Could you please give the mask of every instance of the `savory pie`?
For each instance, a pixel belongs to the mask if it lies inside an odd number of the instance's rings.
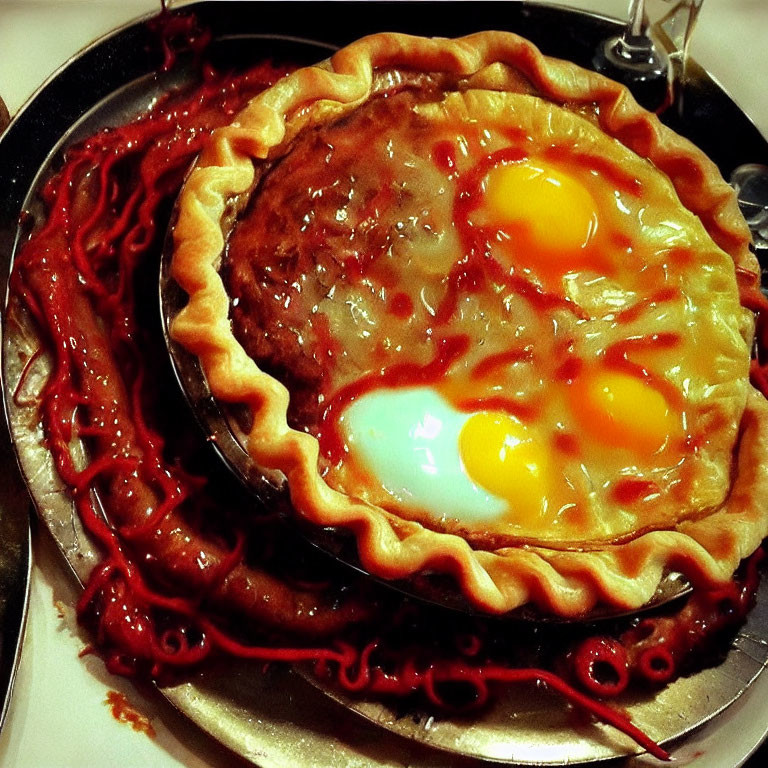
[[[561,615],[581,615],[600,603],[627,610],[647,603],[668,570],[680,571],[697,586],[725,582],[768,533],[768,470],[762,460],[768,446],[768,403],[748,383],[754,320],[740,296],[756,284],[758,269],[732,191],[705,155],[639,107],[622,86],[572,64],[548,58],[516,35],[489,31],[454,41],[383,33],[359,40],[318,66],[300,69],[257,96],[207,143],[179,198],[172,271],[190,299],[173,324],[173,336],[199,358],[214,397],[248,410],[247,449],[256,465],[285,479],[296,514],[319,526],[341,526],[356,534],[361,562],[369,572],[392,580],[431,570],[451,574],[474,606],[502,613],[528,603]]]

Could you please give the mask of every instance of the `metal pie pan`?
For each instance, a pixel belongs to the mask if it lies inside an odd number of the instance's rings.
[[[265,675],[251,665],[235,661],[205,669],[183,684],[162,691],[170,701],[223,744],[259,766],[413,766],[479,765],[478,760],[537,765],[560,765],[608,759],[638,752],[633,741],[600,724],[574,723],[573,712],[551,694],[536,688],[511,688],[477,719],[444,719],[399,715],[379,702],[352,701],[332,692],[335,701],[286,669],[274,668]],[[766,593],[762,589],[756,607],[723,664],[677,681],[659,693],[617,702],[650,737],[663,743],[676,739],[712,717],[737,698],[762,670],[766,661]],[[3,339],[5,395],[16,450],[38,511],[78,578],[83,580],[99,557],[80,526],[71,501],[57,477],[42,438],[34,404],[27,398],[13,398],[22,375],[22,357],[33,354],[40,344],[32,328],[5,325]],[[111,110],[131,113],[131,98],[139,110],[147,106],[149,90],[166,85],[138,72],[139,79],[112,84],[109,93],[96,93],[85,118],[70,116],[67,125],[58,125],[43,154],[37,146],[37,165],[21,169],[25,193],[38,185],[37,170],[54,149],[79,131],[89,131]],[[46,117],[40,111],[70,82],[68,67],[22,113],[0,144],[0,174],[8,173],[10,154],[22,142],[21,133]],[[143,34],[137,25],[103,41],[70,65],[76,71],[80,62],[97,54],[116,65],[125,42]],[[555,9],[526,6],[507,26],[531,37],[530,28],[551,24]],[[607,22],[582,14],[568,13],[566,26],[588,46],[591,38],[604,35]],[[246,3],[216,3],[218,25],[230,23],[241,35],[253,13]],[[18,211],[32,207],[32,196],[26,202],[20,196],[15,214],[3,217],[0,244],[10,244],[18,237]],[[46,356],[41,356],[23,385],[28,395],[40,386],[46,374]],[[350,4],[360,23],[349,39],[367,31],[371,4]],[[493,4],[473,4],[473,15],[481,26],[495,26],[482,17]],[[412,22],[407,31],[452,34],[444,29],[413,29]],[[723,94],[720,98],[725,112],[735,109]],[[199,9],[211,16],[211,4],[201,4]],[[749,137],[748,121],[744,118],[744,133]],[[282,28],[290,27],[292,19],[282,22]],[[108,72],[104,81],[119,77]],[[5,207],[15,205],[11,194]],[[734,160],[715,158],[726,165]]]

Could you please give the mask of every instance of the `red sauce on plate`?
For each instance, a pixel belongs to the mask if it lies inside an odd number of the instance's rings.
[[[116,721],[129,724],[134,731],[146,734],[150,738],[155,738],[156,733],[150,719],[136,710],[131,704],[125,695],[117,691],[111,690],[107,692],[105,703],[109,706],[111,714]]]

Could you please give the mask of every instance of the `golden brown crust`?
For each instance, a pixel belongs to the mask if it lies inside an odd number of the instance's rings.
[[[251,190],[258,160],[279,155],[288,142],[305,127],[339,117],[368,99],[381,72],[419,71],[451,78],[459,89],[475,87],[533,93],[581,114],[640,156],[648,159],[671,180],[683,205],[699,217],[716,244],[728,253],[740,270],[757,276],[757,263],[749,248],[749,233],[737,209],[734,195],[713,164],[691,144],[665,128],[656,117],[641,109],[622,86],[571,64],[543,57],[529,42],[509,33],[485,32],[457,40],[415,38],[398,34],[373,35],[350,45],[319,66],[299,70],[250,102],[231,125],[215,133],[181,194],[172,274],[191,299],[174,324],[173,336],[200,358],[213,395],[223,401],[247,405],[256,415],[247,448],[258,465],[285,474],[296,511],[312,523],[350,528],[356,534],[363,566],[383,578],[400,578],[432,569],[453,574],[467,598],[487,611],[503,612],[529,602],[561,615],[579,615],[601,602],[624,608],[639,607],[651,597],[666,569],[679,568],[695,581],[711,583],[729,578],[740,559],[755,548],[768,530],[768,511],[758,503],[768,485],[768,475],[753,458],[764,451],[768,429],[768,409],[757,393],[751,393],[736,457],[737,471],[731,494],[721,509],[698,521],[682,523],[673,530],[648,533],[629,542],[589,551],[559,551],[532,546],[477,552],[460,536],[430,531],[418,523],[405,521],[378,507],[362,503],[330,488],[317,473],[318,445],[316,438],[290,429],[285,421],[289,395],[284,385],[262,372],[231,334],[228,296],[217,271],[225,243],[221,222],[230,200]]]

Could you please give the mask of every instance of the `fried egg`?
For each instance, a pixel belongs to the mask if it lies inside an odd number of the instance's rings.
[[[617,448],[630,450],[638,459],[647,461],[675,440],[682,440],[684,435],[682,416],[670,403],[663,392],[637,376],[615,371],[598,369],[579,377],[569,388],[570,407],[580,428],[607,451]]]
[[[573,253],[586,247],[593,238],[598,226],[598,208],[597,203],[585,184],[574,176],[541,159],[529,159],[519,162],[499,165],[490,170],[485,181],[485,204],[491,217],[501,225],[517,225],[523,229],[530,244],[552,261],[562,260],[561,269],[570,269]]]
[[[507,516],[512,520],[539,516],[548,510],[552,468],[548,453],[538,434],[513,416],[500,412],[484,411],[464,414],[430,387],[381,389],[365,394],[348,407],[342,418],[351,459],[360,464],[398,504],[424,511],[440,521],[449,518],[465,522],[474,522]]]

